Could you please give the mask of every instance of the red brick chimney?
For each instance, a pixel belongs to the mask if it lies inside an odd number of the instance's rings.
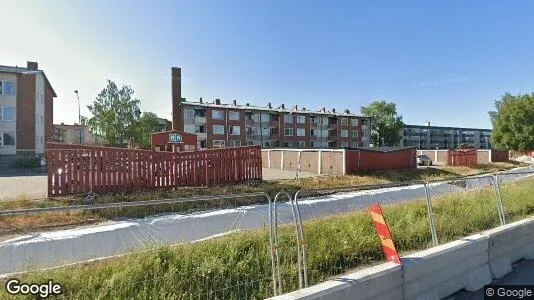
[[[183,109],[181,104],[182,100],[181,91],[181,68],[173,67],[171,69],[172,84],[171,82],[172,98],[172,130],[183,130],[184,126],[183,121]]]

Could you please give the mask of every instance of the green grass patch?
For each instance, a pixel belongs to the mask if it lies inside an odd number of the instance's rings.
[[[28,273],[23,276],[24,282],[45,282],[50,279],[62,284],[67,299],[262,299],[272,295],[271,265],[267,229],[233,234],[193,244],[156,247],[117,258],[46,271]],[[366,212],[352,212],[306,222],[304,226],[308,248],[309,284],[315,284],[353,269],[384,260],[370,217]],[[496,210],[495,194],[492,188],[446,195],[434,200],[434,211],[437,217],[439,240],[443,243],[498,226],[499,222]],[[424,249],[431,245],[425,201],[413,201],[407,203],[383,207],[388,222],[398,249],[403,253]],[[532,215],[534,211],[534,179],[529,179],[508,184],[502,187],[508,218],[512,221]],[[294,227],[284,226],[279,231],[284,293],[298,288]],[[0,298],[8,297],[4,291],[0,291]]]

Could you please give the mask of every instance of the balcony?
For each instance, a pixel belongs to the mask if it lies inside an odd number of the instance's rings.
[[[206,123],[206,117],[202,117],[196,116],[194,119],[195,125],[207,124]]]
[[[206,139],[207,137],[207,133],[196,133],[197,139],[202,140],[202,139]]]

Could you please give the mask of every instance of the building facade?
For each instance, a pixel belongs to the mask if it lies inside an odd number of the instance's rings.
[[[428,123],[425,125],[405,125],[402,134],[401,147],[416,147],[419,149],[454,149],[459,148],[460,145],[465,144],[472,146],[478,149],[491,149],[491,142],[490,138],[492,130],[488,129],[462,128],[460,127],[450,127],[432,126]]]
[[[249,145],[259,145],[265,148],[329,148],[352,147],[368,147],[370,140],[370,118],[352,114],[347,109],[342,113],[336,113],[335,108],[328,112],[324,107],[319,111],[312,111],[296,106],[288,108],[283,104],[275,108],[270,102],[266,107],[251,106],[248,102],[240,106],[235,99],[232,104],[222,104],[219,98],[211,102],[204,102],[201,97],[198,102],[191,102],[181,97],[181,69],[172,67],[173,123],[173,130],[180,130],[197,135],[198,148],[235,147]]]
[[[158,118],[158,122],[156,126],[153,131],[154,132],[166,132],[172,130],[172,122],[166,119],[162,118]]]
[[[91,132],[90,131],[88,126],[86,125],[79,126],[78,124],[68,125],[63,123],[59,124],[54,124],[53,142],[59,143],[72,144],[95,145],[102,145],[103,141],[101,137]]]
[[[0,154],[16,154],[19,152],[26,152],[30,151],[38,153],[43,153],[46,143],[52,141],[53,131],[53,99],[57,96],[43,71],[38,69],[38,64],[34,62],[28,62],[26,68],[20,67],[4,66],[0,66]]]

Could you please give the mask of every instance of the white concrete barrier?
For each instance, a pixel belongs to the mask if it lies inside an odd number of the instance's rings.
[[[534,218],[530,218],[502,226],[484,233],[489,237],[489,264],[493,278],[499,278],[512,271],[512,263],[520,259],[534,259]]]
[[[520,259],[534,259],[534,217],[526,219],[490,230],[426,250],[402,257],[403,267],[397,266],[393,263],[387,263],[359,271],[304,289],[268,299],[274,300],[319,299],[324,300],[347,299],[440,299],[449,296],[462,289],[473,291],[480,289],[485,285],[491,283],[492,279],[501,277],[512,270],[511,264]]]
[[[402,292],[402,271],[401,266],[391,262],[388,262],[353,273],[311,287],[269,299],[285,300],[304,299],[308,300],[319,299],[354,300],[355,299],[398,299]]]
[[[491,275],[488,263],[488,237],[479,234],[471,236],[423,251],[403,257],[402,260],[404,268],[404,299],[434,299],[438,300],[456,292],[464,288],[469,291],[476,291],[492,281]]]

